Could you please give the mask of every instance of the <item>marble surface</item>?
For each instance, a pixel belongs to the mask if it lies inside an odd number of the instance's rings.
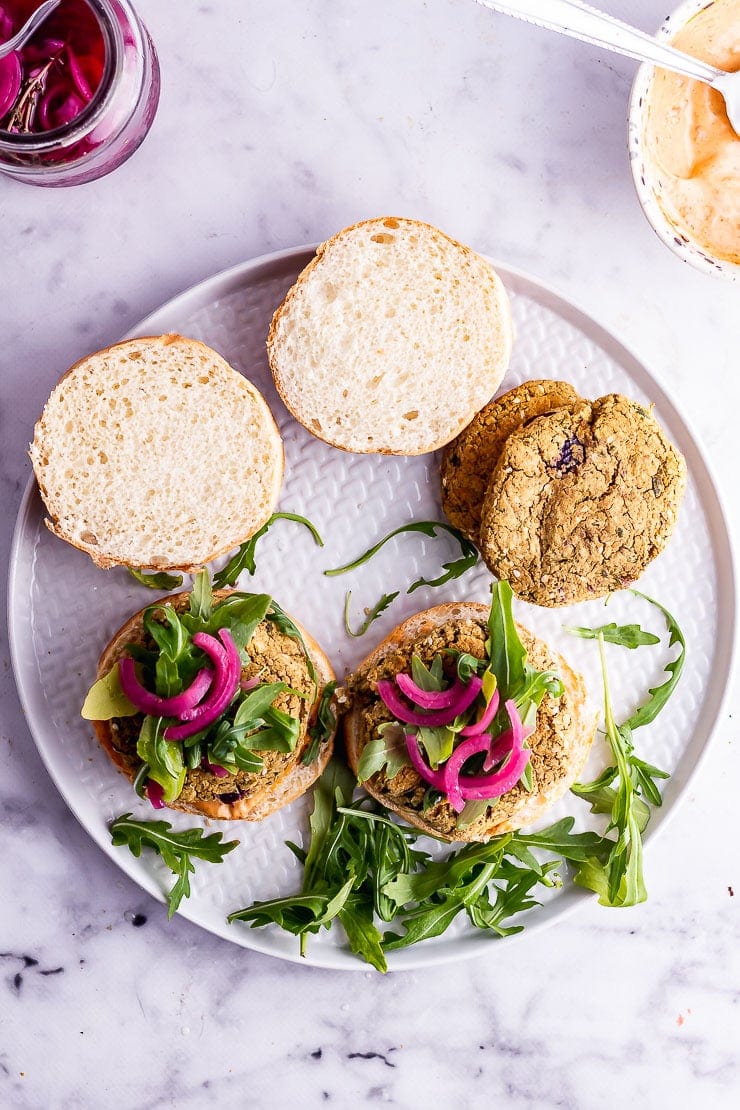
[[[492,14],[468,0],[359,0],[195,3],[138,0],[161,56],[164,92],[152,133],[135,157],[110,177],[77,189],[45,191],[0,178],[0,438],[1,550],[7,564],[13,522],[30,469],[25,452],[37,413],[61,372],[83,353],[113,341],[158,304],[204,276],[266,251],[320,239],[362,217],[389,212],[426,219],[473,246],[552,283],[616,333],[646,361],[693,423],[716,473],[735,538],[740,518],[736,457],[740,315],[738,289],[693,271],[667,251],[646,224],[634,195],[626,152],[626,108],[634,64]],[[606,911],[594,903],[511,949],[494,945],[489,958],[387,976],[314,970],[242,950],[175,918],[119,871],[90,840],[57,793],[35,749],[16,696],[5,627],[0,645],[0,1104],[13,1108],[254,1107],[383,1104],[405,1108],[443,1105],[553,1108],[735,1106],[740,1082],[740,869],[736,845],[739,692],[733,687],[708,756],[668,827],[646,852],[650,901],[634,910]],[[662,1],[601,3],[653,30],[665,13]]]

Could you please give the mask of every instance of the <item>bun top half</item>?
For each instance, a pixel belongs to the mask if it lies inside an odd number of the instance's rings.
[[[261,392],[214,351],[201,342],[172,334],[126,341],[83,358],[69,370],[54,389],[38,421],[29,453],[48,514],[47,525],[56,535],[84,551],[101,567],[121,565],[143,569],[192,571],[238,546],[265,523],[275,507],[282,483],[284,459],[281,436]]]
[[[330,444],[351,452],[414,455],[430,452],[450,441],[494,394],[508,366],[512,342],[510,303],[502,282],[486,260],[432,226],[410,219],[384,216],[351,226],[321,245],[276,312],[268,335],[268,357],[277,388],[289,411],[316,436]]]

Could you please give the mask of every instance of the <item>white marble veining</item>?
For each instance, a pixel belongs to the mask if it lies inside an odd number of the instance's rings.
[[[694,424],[716,473],[734,535],[740,524],[736,423],[740,313],[737,289],[693,271],[670,254],[647,226],[634,196],[626,151],[626,106],[634,64],[492,14],[469,0],[360,0],[193,3],[138,0],[162,62],[163,98],[151,135],[133,159],[108,178],[76,189],[45,191],[0,178],[0,545],[6,566],[13,521],[30,470],[25,451],[35,418],[59,374],[81,354],[114,340],[159,303],[202,277],[265,251],[321,239],[354,220],[382,212],[428,219],[476,248],[552,283],[614,331],[647,362]],[[290,1105],[489,1106],[546,1108],[735,1106],[740,1085],[740,879],[736,826],[740,690],[733,689],[710,751],[674,818],[647,851],[648,903],[634,910],[607,911],[594,904],[510,949],[493,943],[490,958],[383,977],[308,969],[242,950],[166,913],[100,852],[63,803],[40,761],[17,700],[3,627],[0,674],[0,1105],[16,1108],[280,1107]],[[652,29],[666,13],[662,1],[601,2]]]

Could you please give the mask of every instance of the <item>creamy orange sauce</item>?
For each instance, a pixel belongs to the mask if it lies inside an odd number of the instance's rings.
[[[722,96],[702,83],[658,69],[647,94],[644,133],[645,166],[648,179],[668,220],[698,245],[719,259],[740,262],[740,139],[730,125]],[[684,25],[671,41],[676,48],[723,69],[735,71],[740,69],[740,0],[715,0]]]

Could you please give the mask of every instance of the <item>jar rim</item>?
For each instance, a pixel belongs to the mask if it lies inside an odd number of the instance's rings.
[[[0,151],[44,154],[71,140],[79,141],[96,126],[107,109],[116,86],[116,80],[122,68],[121,60],[125,46],[124,37],[115,11],[116,7],[122,8],[125,14],[131,17],[131,31],[136,37],[137,54],[142,52],[141,31],[130,3],[126,0],[84,0],[95,16],[100,27],[105,47],[105,56],[103,72],[99,83],[90,101],[76,117],[69,122],[43,132],[10,132],[0,128]]]

